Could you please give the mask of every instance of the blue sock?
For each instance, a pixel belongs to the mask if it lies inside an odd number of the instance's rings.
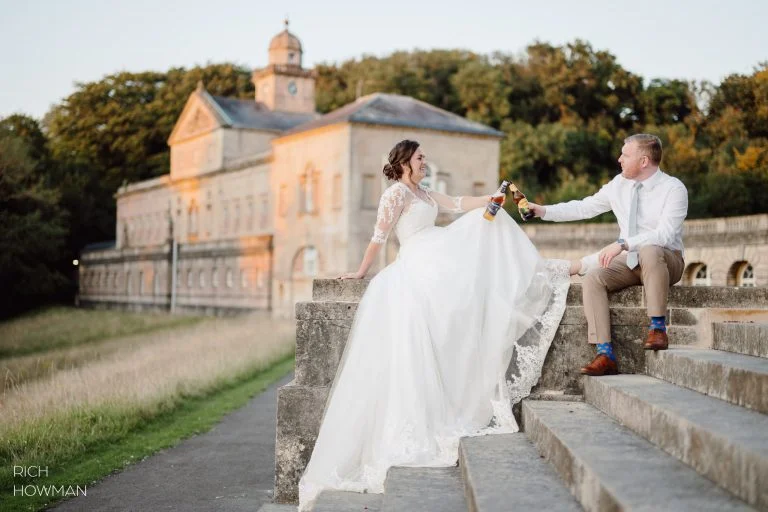
[[[649,330],[657,329],[666,332],[665,316],[651,316],[651,322]]]
[[[598,343],[596,347],[597,347],[597,354],[600,355],[600,354],[605,355],[610,359],[615,362],[616,358],[614,354],[611,341],[606,343]]]

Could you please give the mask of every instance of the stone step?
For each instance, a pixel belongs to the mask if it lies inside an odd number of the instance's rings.
[[[768,508],[768,416],[644,375],[620,375],[604,377],[585,377],[585,400],[659,447],[687,464],[706,477],[750,504],[764,509]]]
[[[383,496],[379,494],[338,491],[324,491],[318,496],[317,500],[312,508],[312,512],[380,512]]]
[[[764,358],[768,358],[768,324],[764,323],[715,323],[713,326],[713,348],[720,350],[744,354]]]
[[[467,499],[469,512],[493,512],[507,510],[539,512],[543,510],[570,511],[582,510],[556,473],[553,467],[544,460],[523,433],[466,437],[461,440],[459,450],[459,465],[461,469],[464,483],[464,492]]]
[[[389,469],[385,483],[385,490],[381,507],[381,512],[399,512],[403,511],[422,512],[440,511],[445,512],[466,512],[467,508],[463,492],[461,473],[457,466],[450,467],[394,467]]]
[[[294,381],[278,389],[275,459],[275,501],[282,503],[298,503],[298,483],[308,463],[316,441],[330,388],[299,385]]]
[[[722,511],[751,510],[748,506],[680,462],[636,435],[587,403],[546,402],[525,400],[523,404],[523,421],[526,434],[551,463],[577,500],[588,511],[640,510],[647,511]]]
[[[669,307],[698,308],[749,308],[766,309],[768,304],[768,287],[713,287],[673,286],[670,291],[669,300]],[[313,301],[337,300],[357,302],[362,296],[370,280],[315,279],[313,283]],[[628,307],[641,307],[645,306],[642,286],[635,286],[609,294],[610,305]],[[581,284],[572,284],[569,290],[567,304],[575,306],[583,305]]]
[[[668,350],[655,352],[646,351],[646,373],[659,379],[763,413],[768,413],[768,359],[715,350],[697,349],[682,347],[673,347]]]

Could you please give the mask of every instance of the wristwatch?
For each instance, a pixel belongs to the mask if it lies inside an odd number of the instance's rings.
[[[616,241],[621,247],[624,250],[628,251],[628,245],[625,239],[621,238],[618,238]]]

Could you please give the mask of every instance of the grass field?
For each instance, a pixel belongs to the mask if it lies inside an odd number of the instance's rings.
[[[294,332],[292,323],[278,323],[262,315],[223,319],[207,318],[194,323],[121,338],[75,343],[64,349],[57,339],[52,345],[59,348],[45,352],[41,347],[35,356],[70,362],[6,388],[0,395],[0,502],[19,504],[17,510],[34,510],[44,505],[44,498],[32,504],[29,497],[12,498],[13,486],[25,485],[35,480],[12,476],[12,466],[48,466],[68,485],[87,484],[130,462],[212,425],[227,411],[246,402],[246,398],[293,369]],[[0,364],[22,366],[28,355],[2,360]],[[184,419],[184,412],[198,408],[208,410],[204,415],[192,414]],[[137,442],[139,438],[154,439],[150,442]]]
[[[202,320],[200,316],[175,316],[164,314],[142,314],[118,311],[81,309],[72,307],[53,307],[27,314],[18,318],[0,323],[0,359],[84,344],[91,342],[99,342],[119,336],[151,332],[156,330],[194,324]]]

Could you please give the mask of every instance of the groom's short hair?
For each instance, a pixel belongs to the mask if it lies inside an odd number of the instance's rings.
[[[662,155],[662,142],[656,135],[643,133],[639,134],[634,134],[628,137],[623,141],[626,143],[635,142],[642,153],[650,159],[653,164],[658,165],[661,163]]]

